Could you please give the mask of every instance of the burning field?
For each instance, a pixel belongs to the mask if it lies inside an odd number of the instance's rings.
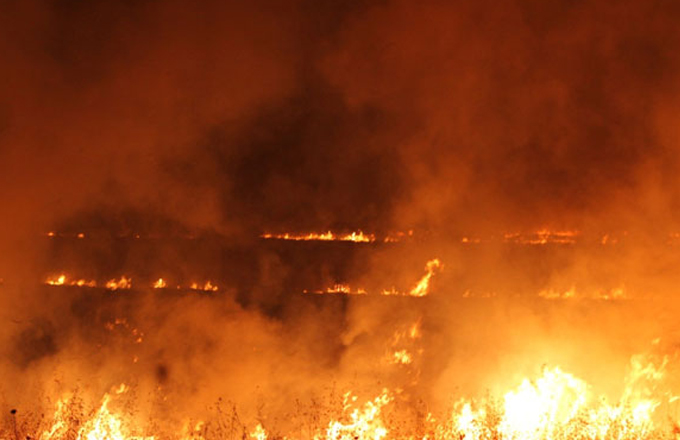
[[[0,8],[0,348],[0,440],[211,439],[258,440],[629,440],[680,438],[680,56],[680,9],[673,1],[511,1],[505,2],[307,1],[228,2],[28,0],[4,2]]]

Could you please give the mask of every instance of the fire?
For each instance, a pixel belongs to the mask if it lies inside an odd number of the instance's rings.
[[[542,229],[531,233],[521,233],[517,232],[504,234],[504,238],[505,242],[528,245],[562,244],[575,244],[580,232],[575,230],[551,231],[547,229]]]
[[[385,359],[386,363],[400,365],[408,365],[413,363],[416,355],[422,354],[423,350],[416,345],[421,337],[421,319],[419,319],[407,327],[397,331],[392,336]]]
[[[440,260],[435,258],[426,263],[426,273],[410,291],[406,292],[399,290],[394,286],[389,289],[382,289],[381,294],[385,296],[402,296],[423,297],[429,295],[429,284],[432,277],[441,266]],[[332,286],[322,290],[304,290],[303,293],[326,294],[364,295],[368,294],[367,290],[361,287],[355,289],[348,284],[337,283]]]
[[[267,440],[268,436],[265,430],[259,422],[256,427],[254,429],[249,435],[251,439],[256,440]]]
[[[60,399],[57,403],[51,428],[40,435],[40,440],[59,440],[69,438],[74,438],[78,440],[153,440],[154,436],[142,436],[134,435],[130,427],[133,423],[125,418],[120,414],[112,412],[109,406],[112,401],[112,397],[126,393],[129,389],[125,384],[121,385],[111,392],[105,394],[97,411],[81,424],[71,412],[71,398],[67,396]]]
[[[46,279],[45,283],[52,286],[67,286],[88,287],[93,288],[97,286],[97,282],[93,280],[77,279],[73,280],[69,280],[65,274],[55,275]]]
[[[368,243],[376,241],[375,235],[371,234],[366,234],[359,230],[345,234],[338,234],[331,231],[320,233],[311,232],[305,234],[285,233],[279,234],[267,233],[261,234],[260,238],[269,239],[300,241],[346,241],[362,243]]]
[[[439,259],[435,259],[431,260],[426,263],[426,269],[427,273],[421,279],[417,284],[409,293],[410,296],[420,297],[425,296],[429,293],[429,284],[432,277],[435,273],[435,270],[440,268],[441,264]]]
[[[636,378],[642,376],[657,381],[662,378],[665,361],[659,368],[650,363],[641,368],[635,361],[619,405],[610,405],[603,398],[595,399],[588,383],[556,367],[545,369],[540,377],[534,381],[525,378],[516,389],[506,393],[501,403],[486,402],[477,409],[474,401],[459,401],[459,411],[454,414],[452,428],[457,438],[465,439],[488,440],[497,438],[531,440],[584,438],[593,439],[633,439],[648,438],[654,430],[653,414],[660,402],[647,396],[636,396]]]
[[[646,356],[634,356],[630,368],[619,403],[611,404],[595,394],[590,384],[558,367],[545,367],[535,379],[525,378],[500,398],[460,399],[449,412],[437,417],[429,412],[417,421],[413,433],[402,430],[411,423],[400,411],[399,404],[410,401],[402,390],[385,388],[375,397],[359,404],[359,398],[350,391],[343,395],[341,411],[334,417],[329,412],[312,431],[314,440],[404,440],[417,438],[435,440],[459,439],[466,440],[570,440],[574,439],[623,440],[658,438],[669,438],[655,421],[660,419],[654,413],[663,403],[659,396],[666,396],[668,405],[678,398],[659,393],[657,387],[665,377],[667,358],[657,362]],[[113,410],[122,404],[116,400],[130,389],[123,383],[103,396],[98,407],[81,417],[73,412],[82,410],[82,405],[71,396],[66,396],[58,400],[48,426],[37,438],[41,440],[56,440],[71,438],[78,440],[123,439],[151,439],[155,437],[138,435],[146,430],[133,419],[132,412]],[[205,422],[185,423],[177,430],[184,439],[204,439],[208,430]],[[244,431],[242,437],[254,440],[267,440],[271,436],[259,421],[250,432]],[[414,337],[411,328],[400,337]],[[297,439],[302,437],[283,435],[279,438]]]
[[[65,284],[66,280],[66,275],[62,274],[55,277],[48,278],[45,283],[51,285],[56,286],[60,286]]]
[[[406,349],[402,349],[402,350],[395,351],[393,354],[392,363],[399,364],[408,364],[412,363],[413,360],[411,355]]]
[[[190,289],[193,290],[210,292],[214,292],[218,290],[218,287],[210,281],[207,281],[207,282],[201,285],[202,284],[195,283],[195,282],[191,284]]]
[[[153,283],[153,288],[156,289],[166,288],[167,286],[167,284],[165,280],[162,279],[164,278],[160,278]]]
[[[388,390],[384,389],[382,394],[372,400],[367,402],[360,408],[353,407],[358,397],[352,396],[351,392],[346,393],[343,400],[343,407],[344,413],[340,420],[331,421],[327,428],[325,437],[317,436],[314,440],[320,440],[325,438],[327,440],[380,440],[386,437],[388,432],[380,416],[382,408],[393,400]]]
[[[125,276],[121,276],[121,278],[117,280],[116,279],[112,279],[106,282],[105,287],[109,290],[130,289],[132,286],[132,279]]]

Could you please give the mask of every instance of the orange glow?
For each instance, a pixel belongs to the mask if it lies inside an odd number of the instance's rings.
[[[153,283],[153,288],[155,289],[159,289],[166,288],[167,286],[167,284],[165,280],[162,279],[164,278],[160,278]]]

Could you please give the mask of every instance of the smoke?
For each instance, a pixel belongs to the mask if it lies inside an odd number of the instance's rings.
[[[0,276],[3,280],[0,346],[7,360],[1,370],[23,386],[4,391],[7,400],[41,399],[52,376],[66,387],[87,377],[100,394],[121,377],[138,381],[140,393],[162,390],[197,414],[219,396],[232,396],[258,417],[254,385],[279,417],[292,399],[314,395],[334,381],[369,387],[380,379],[391,385],[415,381],[404,372],[375,379],[391,329],[421,320],[430,339],[423,341],[427,355],[415,394],[443,401],[457,389],[479,389],[495,367],[526,371],[526,363],[540,360],[568,363],[579,356],[576,341],[597,332],[588,348],[615,362],[673,324],[653,322],[652,312],[608,312],[600,326],[583,327],[601,311],[543,310],[537,305],[504,301],[494,306],[463,306],[452,298],[472,289],[507,296],[557,285],[563,290],[627,288],[631,292],[673,293],[677,258],[665,248],[637,244],[665,238],[678,227],[678,38],[679,9],[673,2],[479,2],[463,4],[440,1],[402,2],[269,1],[255,5],[232,2],[78,1],[5,1],[0,16],[0,197]],[[141,294],[139,298],[92,296],[69,290],[65,298],[33,286],[55,263],[103,278],[124,271],[144,280],[165,271],[187,280],[192,276],[227,280],[223,299]],[[495,245],[475,250],[460,247],[460,237],[535,230],[543,227],[577,229],[598,238],[605,233],[636,236],[635,244],[602,253],[598,247],[527,255]],[[350,251],[310,246],[297,251],[255,242],[262,231],[301,231],[331,229],[376,232],[413,229],[427,238],[413,246]],[[294,295],[310,283],[324,287],[342,278],[372,289],[413,287],[427,261],[436,256],[445,264],[434,285],[441,295],[416,307],[402,300],[302,299]],[[120,245],[120,236],[200,237],[193,245],[163,243],[139,249]],[[54,229],[97,238],[68,251],[41,235]],[[639,317],[635,330],[621,326]]]

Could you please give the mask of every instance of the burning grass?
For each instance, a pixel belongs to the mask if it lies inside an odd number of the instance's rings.
[[[667,357],[657,363],[646,357],[634,357],[620,401],[611,404],[596,395],[586,382],[556,367],[546,367],[537,377],[525,379],[502,397],[488,395],[480,399],[458,398],[447,410],[436,413],[421,401],[415,401],[402,389],[383,389],[373,397],[361,398],[349,390],[340,397],[335,389],[306,403],[299,401],[292,402],[288,411],[275,417],[264,413],[266,404],[262,406],[255,417],[249,420],[241,417],[237,405],[220,400],[208,408],[201,419],[182,418],[179,407],[172,422],[163,423],[150,419],[135,410],[135,395],[125,383],[115,386],[93,405],[88,407],[78,390],[64,395],[55,402],[51,412],[40,414],[13,412],[0,431],[0,439],[21,438],[47,440],[75,439],[79,440],[128,439],[249,439],[381,440],[385,439],[462,440],[497,440],[501,439],[544,440],[596,439],[600,440],[675,439],[680,432],[676,421],[669,416],[678,410],[675,397],[663,392],[653,396],[665,373]]]

